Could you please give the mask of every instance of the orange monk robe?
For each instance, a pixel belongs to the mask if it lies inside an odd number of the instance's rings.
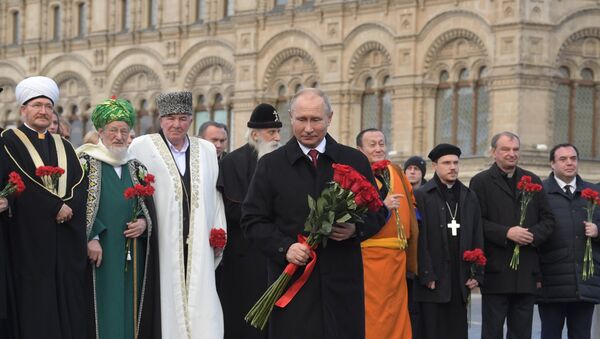
[[[403,171],[394,165],[389,165],[392,192],[387,194],[403,194],[398,211],[405,235],[408,240],[408,246],[406,250],[400,249],[400,245],[395,217],[392,211],[388,221],[378,234],[361,243],[364,271],[366,339],[411,339],[412,335],[408,306],[406,271],[416,272],[416,248],[418,233],[418,227],[414,210],[414,199],[411,185],[404,175]],[[383,184],[378,182],[379,188]]]

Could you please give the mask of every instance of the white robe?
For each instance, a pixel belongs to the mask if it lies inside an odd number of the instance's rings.
[[[138,137],[133,140],[129,150],[133,156],[146,165],[149,173],[155,175],[155,200],[159,230],[158,236],[160,272],[162,337],[176,339],[222,339],[224,334],[222,308],[216,291],[215,270],[221,258],[209,245],[209,235],[212,228],[226,228],[226,222],[221,194],[216,190],[216,182],[218,174],[218,164],[213,144],[198,138],[190,138],[190,163],[186,171],[190,171],[191,203],[187,271],[187,276],[184,271],[183,232],[182,222],[183,218],[182,202],[183,191],[178,169],[167,145],[158,133]]]

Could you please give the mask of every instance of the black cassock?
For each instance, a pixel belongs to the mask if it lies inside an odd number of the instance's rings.
[[[309,212],[307,197],[310,193],[315,199],[333,176],[332,163],[349,164],[362,174],[374,185],[375,181],[367,158],[357,150],[338,143],[327,134],[325,152],[318,156],[316,169],[300,148],[296,139],[292,138],[286,145],[262,157],[258,164],[242,207],[242,226],[248,236],[268,258],[267,268],[269,283],[273,283],[283,271],[287,262],[285,256],[288,249],[296,240],[298,234],[303,232],[305,220]],[[314,270],[304,286],[285,308],[275,308],[269,321],[269,335],[271,339],[294,339],[298,338],[325,339],[361,339],[365,336],[363,274],[360,241],[377,233],[385,222],[388,211],[383,207],[376,213],[366,213],[364,223],[356,224],[356,236],[343,241],[329,240],[326,247],[319,246],[316,250],[318,256]],[[295,281],[303,270],[298,270],[291,281]]]
[[[450,189],[436,176],[414,193],[423,220],[421,226],[419,237],[419,283],[414,285],[415,299],[420,305],[420,323],[419,330],[422,338],[433,339],[447,338],[460,339],[468,337],[466,304],[468,293],[465,283],[469,277],[470,266],[462,260],[464,251],[483,247],[483,234],[479,204],[473,193],[458,180]],[[452,230],[447,226],[452,220],[453,215],[460,225],[456,236],[452,236]],[[426,282],[435,281],[435,289],[431,290],[426,287]],[[480,282],[484,281],[480,273],[475,278]]]
[[[12,130],[7,130],[2,133],[9,170],[19,172],[26,186],[25,191],[19,196],[14,198],[11,205],[12,215],[7,230],[9,246],[8,250],[14,286],[15,314],[9,315],[18,338],[78,339],[85,337],[84,275],[87,255],[85,229],[85,193],[81,182],[83,173],[80,164],[70,143],[63,139],[67,162],[67,189],[64,197],[60,197],[47,190],[35,173],[36,167],[26,147]],[[18,128],[25,134],[39,154],[45,165],[58,166],[58,160],[55,142],[48,131],[41,140],[37,133],[24,126]],[[64,202],[73,210],[73,219],[60,224],[56,222],[56,216]]]
[[[9,292],[9,273],[7,257],[8,254],[7,249],[8,244],[6,241],[6,231],[5,226],[7,225],[8,209],[7,211],[0,213],[0,338],[10,338],[10,336],[7,317],[9,313],[9,296],[13,294]],[[1,138],[0,139],[0,190],[4,188],[7,183],[8,170],[7,169],[7,159],[4,152],[1,152],[3,149],[3,142]],[[0,133],[2,130],[0,127]]]
[[[245,322],[244,317],[253,305],[268,288],[267,277],[267,259],[257,248],[250,246],[249,242],[245,237],[240,226],[241,212],[241,205],[245,197],[257,163],[257,154],[252,146],[247,144],[226,155],[219,163],[220,170],[217,188],[222,192],[227,222],[227,243],[219,270],[220,276],[220,282],[218,288],[219,295],[223,309],[224,317],[225,339],[258,339],[267,337],[266,331],[259,331]]]

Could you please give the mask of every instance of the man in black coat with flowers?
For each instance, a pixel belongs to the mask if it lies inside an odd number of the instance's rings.
[[[328,182],[332,180],[334,163],[346,164],[353,167],[367,178],[374,186],[374,179],[367,158],[359,151],[337,143],[327,132],[333,113],[327,97],[321,90],[308,88],[297,93],[291,101],[290,114],[294,136],[286,145],[262,158],[259,162],[242,209],[242,227],[251,241],[255,242],[268,257],[268,267],[269,283],[273,283],[289,262],[303,267],[310,259],[310,251],[296,240],[297,234],[303,234],[304,224],[309,212],[307,196],[317,197]],[[284,308],[275,307],[269,321],[269,333],[272,339],[310,338],[315,339],[364,339],[364,299],[362,263],[360,242],[378,232],[385,222],[387,211],[383,206],[377,213],[367,213],[362,224],[336,224],[325,248],[320,246],[315,250],[318,256],[314,270],[306,283],[290,303]],[[302,272],[300,268],[292,278],[292,284]]]
[[[501,339],[503,335],[503,326],[506,319],[509,338],[531,338],[534,303],[540,276],[538,249],[551,235],[554,225],[554,220],[544,192],[535,193],[526,210],[526,217],[523,225],[519,225],[521,193],[516,186],[523,176],[530,176],[533,183],[541,184],[541,180],[536,175],[517,166],[519,158],[520,142],[518,136],[510,132],[501,132],[493,137],[491,141],[492,155],[495,161],[490,168],[474,176],[469,186],[476,194],[480,203],[483,222],[485,250],[488,260],[485,270],[485,282],[481,288],[482,296],[482,339]],[[520,245],[520,262],[517,269],[511,269],[510,263],[516,244]]]
[[[460,149],[451,144],[439,144],[429,153],[435,172],[433,179],[421,186],[414,194],[422,220],[420,227],[418,254],[418,265],[419,269],[418,282],[414,286],[414,296],[420,307],[420,317],[419,332],[422,338],[432,339],[451,338],[468,338],[466,301],[470,290],[478,286],[483,280],[483,271],[478,269],[475,276],[471,277],[471,264],[463,260],[464,252],[483,247],[483,230],[479,202],[473,191],[466,187],[458,178]]]
[[[548,199],[556,220],[555,232],[540,248],[542,280],[542,293],[538,299],[540,316],[542,323],[542,339],[560,338],[566,320],[570,339],[590,339],[592,319],[595,304],[600,303],[600,239],[597,226],[600,222],[600,209],[596,208],[591,222],[587,222],[586,207],[588,203],[581,193],[586,189],[600,191],[599,187],[582,179],[578,174],[578,150],[573,144],[559,144],[550,151],[551,174],[543,183]],[[591,237],[595,274],[584,280],[582,266],[587,237]]]

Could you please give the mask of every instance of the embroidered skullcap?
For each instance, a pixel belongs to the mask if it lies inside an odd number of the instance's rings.
[[[433,162],[437,162],[438,159],[443,156],[448,155],[455,155],[459,157],[460,157],[461,153],[461,150],[457,146],[445,143],[441,143],[434,147],[431,151],[428,156]]]
[[[254,109],[248,122],[246,127],[259,129],[274,128],[282,128],[282,123],[279,119],[278,113],[274,107],[269,104],[261,103]]]
[[[59,100],[59,89],[55,81],[50,78],[43,76],[33,76],[23,80],[15,87],[15,94],[17,101],[20,105],[24,105],[29,101],[36,98],[44,97],[52,101],[53,105]]]
[[[164,93],[157,95],[156,102],[160,117],[173,114],[181,114],[192,115],[193,110],[192,105],[192,92],[183,91],[179,92]]]
[[[117,121],[122,121],[127,123],[130,128],[133,128],[135,121],[135,113],[134,109],[129,101],[124,99],[118,99],[114,97],[106,100],[95,107],[91,117],[93,124],[96,129],[100,129],[112,122]]]

